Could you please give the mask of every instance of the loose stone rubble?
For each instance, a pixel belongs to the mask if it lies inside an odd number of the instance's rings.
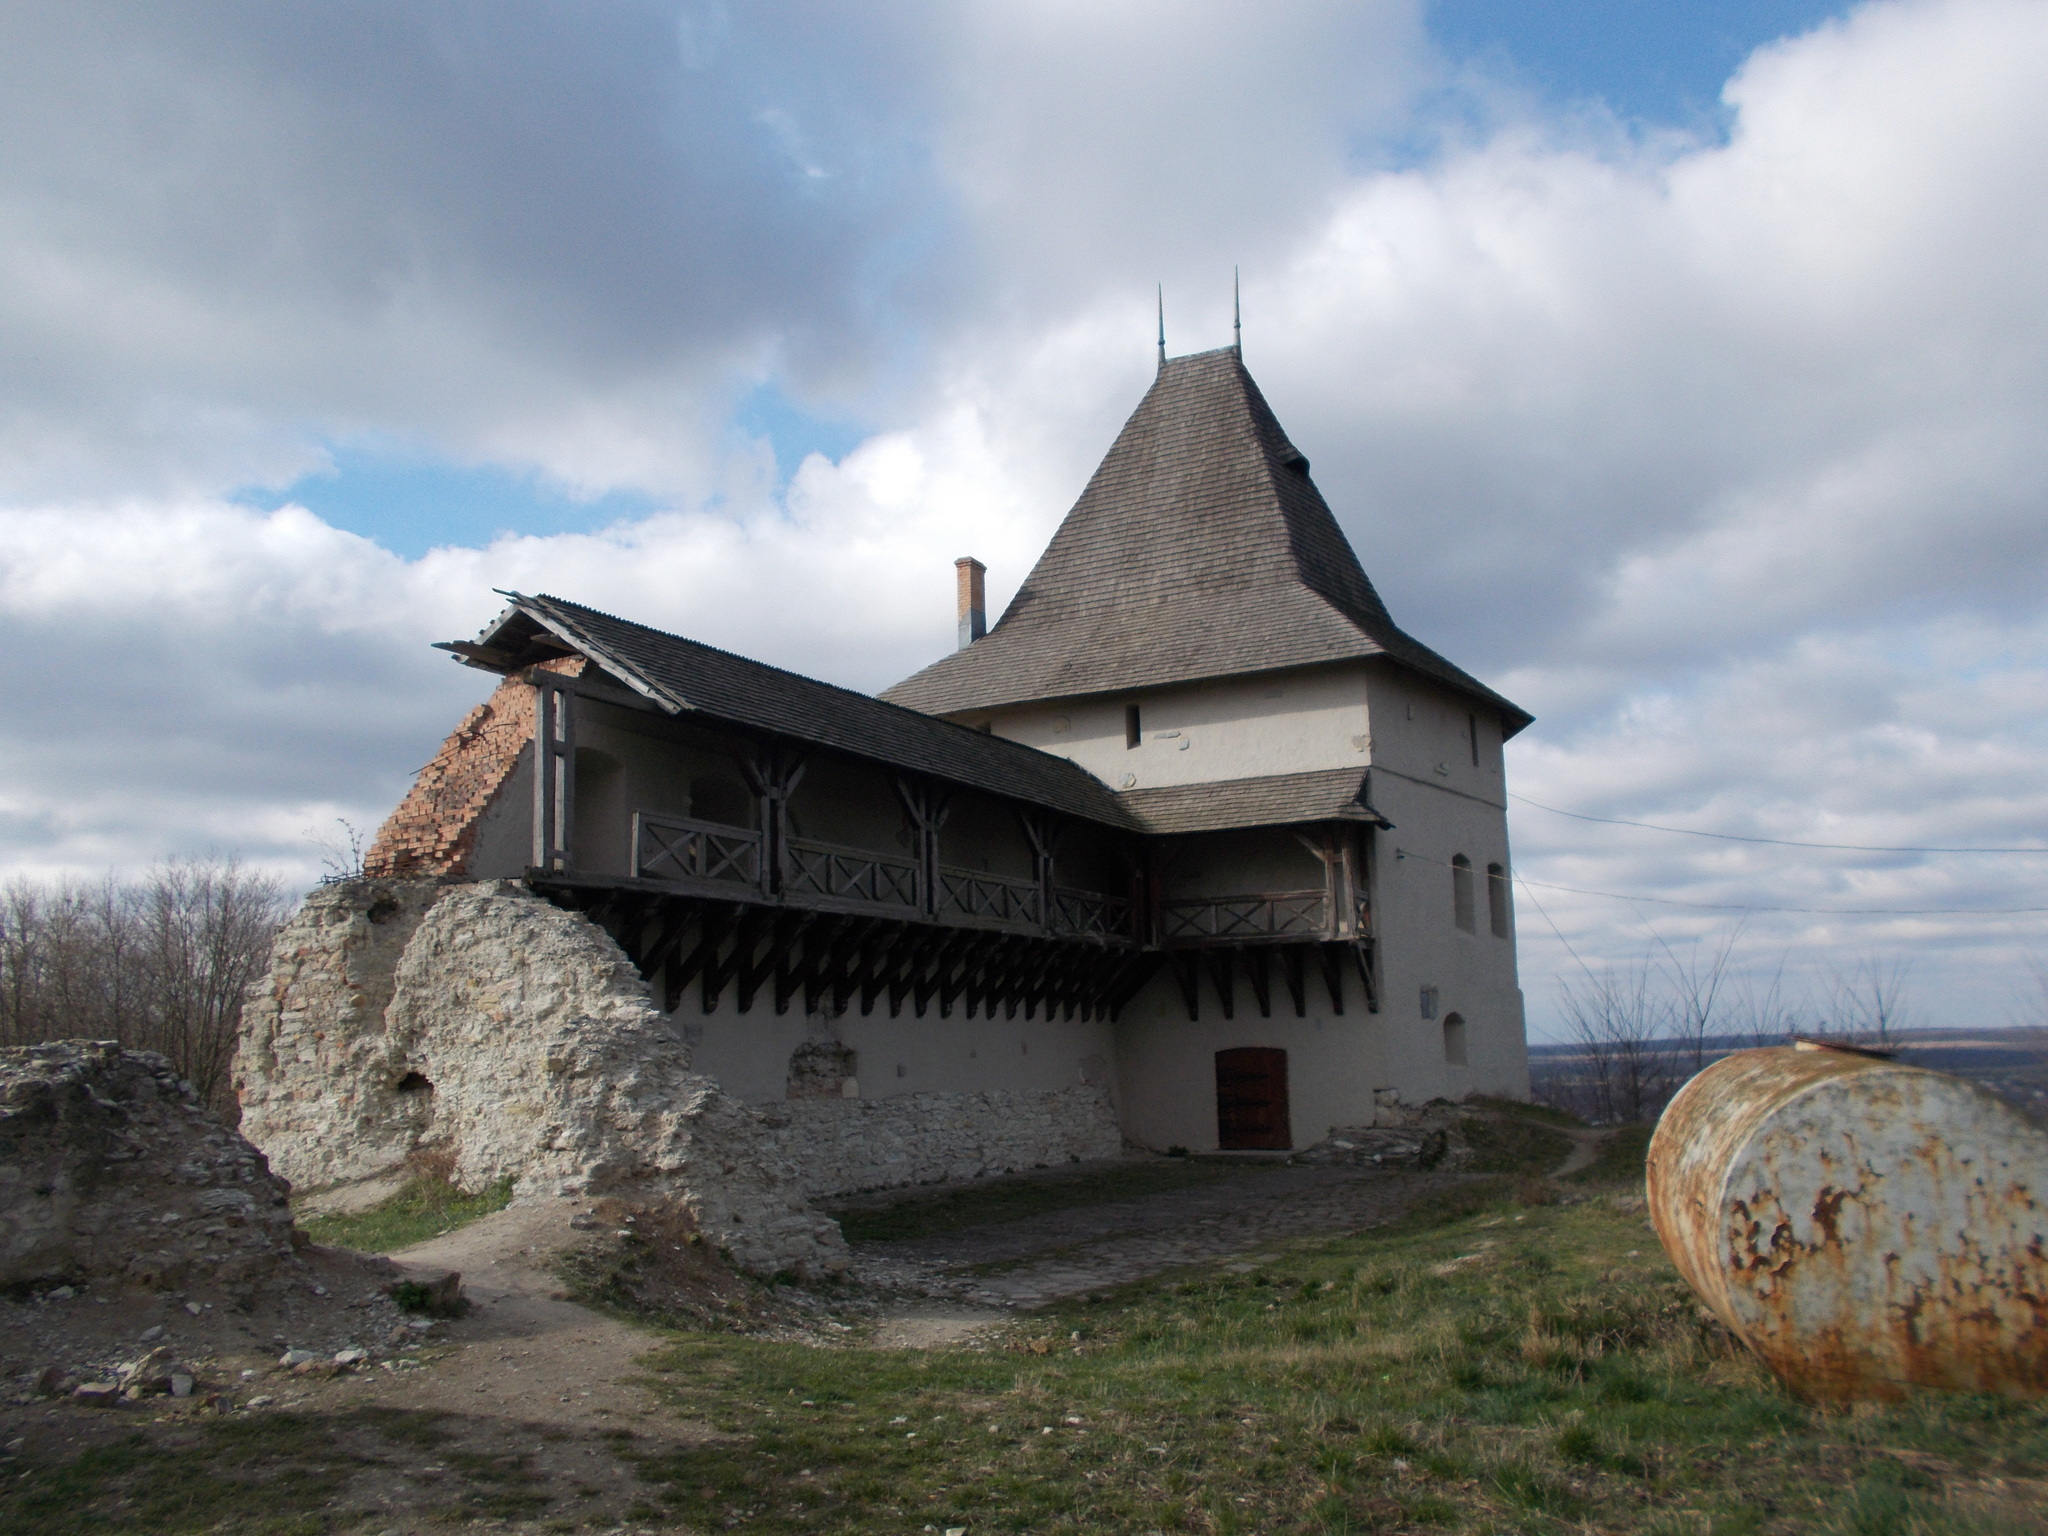
[[[1470,1164],[1472,1155],[1461,1134],[1463,1125],[1480,1112],[1442,1099],[1418,1106],[1403,1105],[1390,1095],[1380,1095],[1373,1125],[1333,1128],[1328,1137],[1296,1154],[1293,1161],[1314,1165],[1378,1166],[1393,1169],[1458,1171]]]
[[[159,1289],[197,1280],[231,1286],[266,1277],[292,1256],[297,1238],[287,1201],[289,1189],[250,1142],[207,1112],[167,1059],[154,1053],[124,1051],[116,1041],[65,1041],[0,1051],[0,1286],[54,1288],[108,1275]]]

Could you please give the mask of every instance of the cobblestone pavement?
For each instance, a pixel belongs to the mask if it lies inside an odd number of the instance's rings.
[[[853,1254],[857,1278],[880,1289],[1009,1309],[1029,1309],[1147,1277],[1176,1267],[1244,1254],[1289,1238],[1350,1232],[1389,1222],[1468,1180],[1457,1174],[1405,1173],[1342,1167],[1250,1167],[1212,1183],[1115,1202],[1079,1207],[919,1239],[856,1244]]]

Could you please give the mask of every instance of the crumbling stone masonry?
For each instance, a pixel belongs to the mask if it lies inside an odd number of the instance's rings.
[[[871,1100],[804,1098],[762,1106],[747,1104],[691,1070],[688,1049],[616,942],[586,917],[560,909],[512,881],[467,884],[361,879],[316,890],[278,937],[272,975],[251,991],[237,1068],[245,1131],[298,1186],[318,1187],[386,1172],[417,1150],[445,1150],[465,1189],[511,1179],[517,1199],[602,1196],[687,1207],[703,1231],[751,1271],[829,1273],[844,1267],[846,1249],[835,1224],[810,1206],[810,1197],[1117,1154],[1122,1144],[1106,1092],[1089,1086],[1048,1093],[923,1093]]]
[[[287,1202],[289,1189],[250,1142],[210,1114],[165,1057],[104,1041],[64,1041],[0,1051],[0,1287],[44,1286],[109,1277],[154,1287],[212,1284],[232,1287],[265,1277],[293,1255],[296,1236]]]

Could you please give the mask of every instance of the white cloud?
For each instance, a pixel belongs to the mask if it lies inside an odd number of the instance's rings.
[[[1228,267],[1245,263],[1249,358],[1399,618],[1539,713],[1513,757],[1521,790],[1550,805],[1759,835],[1886,844],[2025,841],[2041,823],[2048,476],[2038,426],[2048,402],[2048,199],[2034,170],[2048,150],[2048,12],[2014,0],[1884,3],[1756,54],[1728,87],[1729,140],[1630,139],[1524,113],[1397,171],[1377,146],[1431,131],[1420,88],[1440,84],[1409,5],[1281,5],[1249,28],[1230,6],[907,8],[853,25],[835,7],[548,9],[367,5],[313,19],[260,9],[18,8],[0,15],[0,304],[0,497],[0,630],[29,680],[0,739],[0,849],[13,867],[83,866],[228,841],[305,866],[295,829],[341,813],[372,820],[484,681],[423,649],[488,617],[491,585],[549,589],[845,683],[883,685],[948,644],[952,556],[987,559],[998,600],[1014,586],[1148,379],[1151,280],[1165,278],[1175,350],[1227,340]],[[235,484],[287,478],[354,430],[657,495],[677,510],[603,531],[398,558],[291,510],[267,518],[220,502]],[[1588,826],[1516,811],[1522,873],[1555,885],[1796,906],[2032,906],[2039,862],[1797,854]],[[2048,935],[2038,919],[1827,919],[1758,916],[1751,940],[1826,962],[1883,942],[1922,955],[1927,989],[1981,1014],[2017,950]],[[781,488],[724,425],[735,394],[762,375],[883,425],[837,465],[815,457]],[[1628,907],[1552,891],[1541,904],[1589,960],[1627,953],[1644,935]],[[1523,907],[1532,997],[1569,957]],[[1729,921],[1669,908],[1653,920],[1678,934]]]

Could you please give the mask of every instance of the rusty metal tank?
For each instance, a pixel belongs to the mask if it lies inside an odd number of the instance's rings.
[[[1649,1206],[1664,1249],[1704,1302],[1793,1390],[1816,1401],[1898,1396],[1911,1386],[2037,1397],[2048,1392],[2048,1133],[1978,1085],[1864,1052],[1804,1045],[1737,1052],[1700,1072],[1673,1098],[1650,1141],[1647,1173]]]

